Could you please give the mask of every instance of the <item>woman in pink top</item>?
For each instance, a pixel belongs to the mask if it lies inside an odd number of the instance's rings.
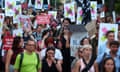
[[[90,45],[83,45],[83,58],[81,58],[77,61],[73,70],[75,70],[72,72],[81,72],[85,69],[83,68],[86,68],[86,65],[90,62],[92,51],[92,46]],[[95,72],[95,69],[93,64],[90,69],[89,68],[88,72]]]

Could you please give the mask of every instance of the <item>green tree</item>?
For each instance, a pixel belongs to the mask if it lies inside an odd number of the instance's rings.
[[[115,5],[115,9],[116,13],[120,14],[120,0],[116,0]]]
[[[51,5],[55,10],[55,8],[58,9],[61,4],[62,6],[61,0],[50,0]]]

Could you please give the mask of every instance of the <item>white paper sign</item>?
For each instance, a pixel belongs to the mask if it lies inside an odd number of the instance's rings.
[[[13,37],[17,36],[21,36],[22,38],[23,34],[23,29],[15,29],[17,30],[13,30]]]
[[[48,11],[48,13],[49,15],[54,17],[55,20],[57,16],[57,11]]]
[[[118,24],[114,24],[104,23],[100,23],[99,35],[99,39],[98,46],[100,46],[100,45],[105,43],[107,40],[105,36],[105,34],[108,33],[106,32],[110,30],[114,31],[115,35],[115,40],[117,40],[118,30]]]
[[[91,1],[91,19],[93,20],[97,20],[97,1]]]
[[[100,14],[100,18],[106,17],[105,16],[105,12],[103,10]]]
[[[5,0],[5,15],[8,16],[13,16],[14,14],[14,8],[16,5],[16,0]]]
[[[20,26],[24,29],[28,28],[31,29],[31,21],[29,16],[21,15],[19,18],[20,22]]]
[[[78,7],[77,14],[77,24],[81,24],[83,19],[82,17],[83,13],[82,7]]]
[[[83,38],[88,36],[88,33],[86,32],[75,32],[77,33],[73,33],[70,40],[71,53],[71,56],[75,56],[75,52],[77,51],[78,47],[80,47],[80,40]]]
[[[19,19],[19,14],[20,16],[22,14],[22,10],[21,5],[16,5],[14,9],[13,22],[14,23],[19,23],[20,22]]]
[[[0,35],[2,32],[3,25],[4,19],[4,14],[2,13],[0,13]]]
[[[38,9],[42,9],[43,5],[43,0],[35,0],[35,8]]]
[[[70,3],[64,4],[64,17],[67,18],[71,18],[69,19],[73,22],[75,22],[75,9],[73,1],[72,3]]]

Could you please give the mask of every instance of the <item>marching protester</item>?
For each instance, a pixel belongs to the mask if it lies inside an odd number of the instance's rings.
[[[23,38],[22,38],[18,36],[16,36],[13,41],[12,48],[7,51],[5,59],[5,72],[13,72],[14,71],[14,67],[12,66],[16,63],[15,62],[17,55],[23,52],[23,47],[22,49],[23,45]]]
[[[18,55],[17,56],[14,66],[14,72],[40,72],[41,70],[41,62],[38,54],[36,53],[35,52],[36,46],[36,42],[33,40],[29,39],[26,44],[25,47],[25,51],[22,53]]]
[[[106,58],[104,59],[102,64],[102,68],[101,72],[116,72],[116,68],[114,59],[111,57]]]
[[[91,58],[92,48],[92,46],[90,45],[83,45],[82,49],[83,47],[83,57],[78,60],[75,64],[75,66],[73,70],[73,72],[82,72],[85,68],[86,66],[89,62]],[[92,66],[89,70],[89,72],[96,72],[94,65],[92,65]]]
[[[52,47],[55,48],[55,52],[55,58],[61,61],[62,64],[63,57],[62,54],[60,50],[56,48],[55,47],[55,45],[53,37],[47,37],[45,40],[45,44],[46,48],[42,49],[40,53],[42,60],[45,56],[45,55],[47,48]]]
[[[55,48],[54,48],[50,47],[52,48],[47,48],[45,56],[42,61],[42,72],[62,72],[62,67],[60,61],[57,59],[56,59],[54,55],[55,55]]]

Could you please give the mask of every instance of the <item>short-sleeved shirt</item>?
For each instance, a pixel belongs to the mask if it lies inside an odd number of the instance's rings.
[[[116,58],[115,56],[114,59],[116,68],[116,72],[120,72],[119,69],[120,71],[120,56],[117,54]],[[96,62],[99,64],[102,60],[104,56],[104,53],[102,54],[98,56],[97,57]],[[104,52],[106,53],[105,58],[110,57],[111,57],[110,52],[111,51],[107,52]]]
[[[109,52],[110,50],[107,46],[107,42],[105,42],[105,43],[99,46],[98,49],[98,55],[104,54],[105,52]]]
[[[55,58],[59,60],[63,60],[63,57],[61,51],[59,49],[55,49]],[[45,56],[45,55],[47,48],[44,48],[40,53],[42,60]]]
[[[36,68],[38,61],[36,60],[38,60],[36,55],[37,54],[33,52],[31,55],[30,55],[25,52],[24,51],[24,56],[22,61],[21,68],[20,72],[37,72],[37,68]],[[20,53],[17,57],[14,67],[15,69],[19,69],[20,57]],[[39,62],[38,68],[41,68],[41,62]]]

